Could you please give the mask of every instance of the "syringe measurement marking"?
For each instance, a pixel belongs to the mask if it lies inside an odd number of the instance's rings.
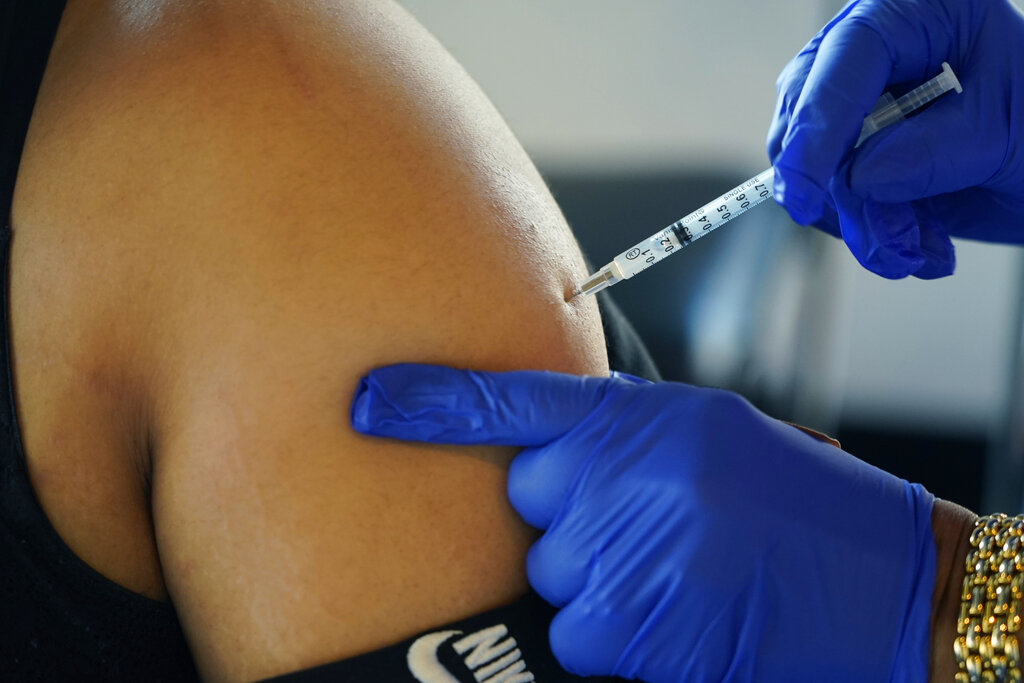
[[[771,196],[770,182],[774,172],[769,170],[747,181],[618,256],[614,260],[627,279],[662,260],[676,250],[684,247],[720,226],[763,202]],[[696,232],[690,228],[693,223],[699,224],[700,230]]]

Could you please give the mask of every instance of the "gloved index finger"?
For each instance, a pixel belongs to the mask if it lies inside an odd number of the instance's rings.
[[[769,131],[767,145],[769,157],[774,160],[781,150],[783,137],[788,129],[790,118],[795,107],[824,37],[840,22],[844,20],[859,0],[849,0],[848,4],[787,64],[780,74],[777,81],[778,97],[776,105],[776,112]]]
[[[776,171],[775,196],[797,222],[807,224],[819,219],[830,182],[845,157],[854,148],[864,120],[882,94],[892,74],[893,62],[887,45],[879,33],[851,15],[834,27],[823,39],[791,118],[778,157],[772,160]]]
[[[605,392],[605,383],[625,380],[575,376],[553,372],[525,371],[498,373],[458,370],[442,366],[399,364],[373,370],[361,381],[352,405],[351,422],[356,430],[366,434],[433,443],[532,446],[544,445],[568,432],[599,403]]]

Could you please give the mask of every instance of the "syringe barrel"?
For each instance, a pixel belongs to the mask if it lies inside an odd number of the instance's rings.
[[[676,222],[615,257],[612,263],[617,267],[623,279],[627,279],[646,269],[763,202],[772,196],[774,176],[774,168],[769,168]]]

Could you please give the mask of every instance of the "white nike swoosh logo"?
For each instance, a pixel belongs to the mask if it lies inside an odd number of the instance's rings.
[[[408,668],[415,678],[422,683],[460,683],[441,663],[438,658],[437,651],[441,645],[455,635],[461,634],[461,631],[450,630],[431,633],[417,639],[410,647],[407,654]]]

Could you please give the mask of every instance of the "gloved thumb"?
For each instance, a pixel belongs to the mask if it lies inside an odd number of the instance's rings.
[[[567,432],[600,403],[609,382],[623,382],[627,380],[577,376],[552,372],[526,371],[499,373],[458,370],[442,366],[399,364],[372,370],[359,384],[351,409],[351,421],[354,428],[364,434],[435,443],[540,446],[560,437]]]
[[[999,169],[1006,154],[1006,142],[1000,142],[1000,136],[982,127],[979,123],[987,118],[967,115],[964,110],[970,105],[965,95],[948,94],[928,109],[869,139],[854,156],[849,171],[850,189],[859,196],[881,203],[911,202],[936,195],[956,191],[985,182]]]

